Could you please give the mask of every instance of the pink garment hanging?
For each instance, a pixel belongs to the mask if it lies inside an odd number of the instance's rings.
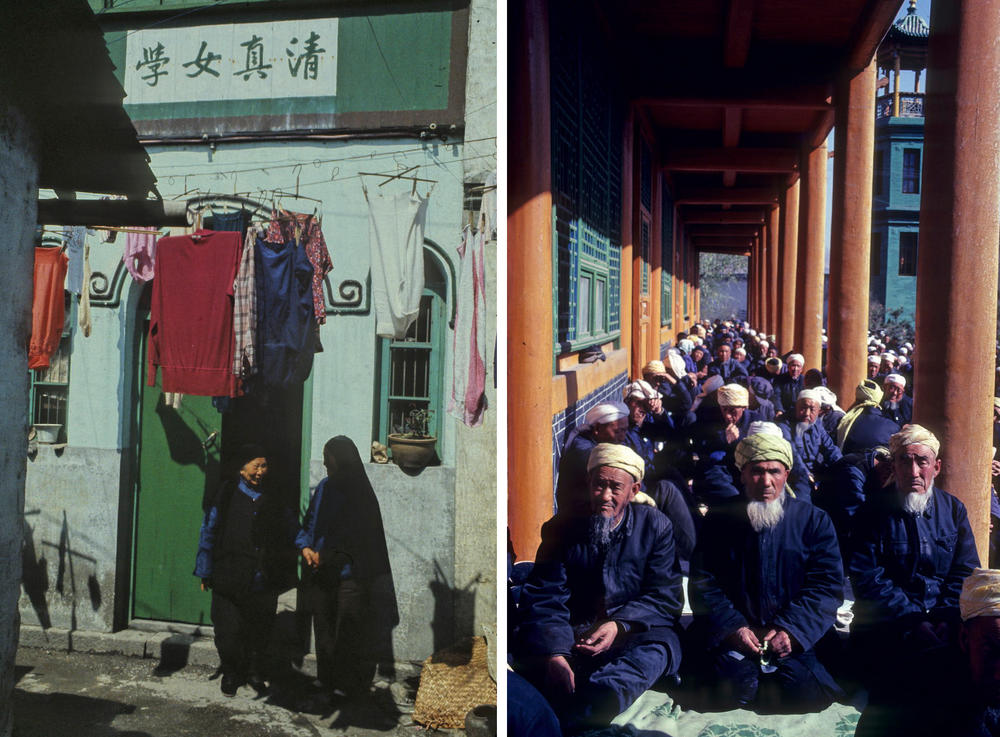
[[[453,360],[452,387],[447,411],[470,427],[481,425],[487,404],[485,391],[486,371],[486,345],[485,252],[486,233],[481,229],[475,235],[467,225],[463,230],[463,239],[458,249],[460,264],[456,293],[457,302],[453,343]],[[485,225],[481,217],[480,226]]]
[[[142,233],[130,232],[126,234],[126,243],[123,260],[128,271],[135,280],[141,282],[150,281],[154,276],[155,254],[158,232],[157,228],[140,228],[136,230],[144,230],[149,231]]]

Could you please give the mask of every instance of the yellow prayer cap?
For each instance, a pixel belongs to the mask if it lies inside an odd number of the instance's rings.
[[[637,483],[642,479],[644,472],[644,460],[630,448],[624,445],[608,443],[599,443],[590,452],[587,467],[588,472],[599,466],[607,466],[624,470],[630,474]]]
[[[726,407],[747,407],[749,403],[749,393],[746,388],[737,384],[726,384],[718,389],[717,394],[718,405]]]
[[[906,446],[914,444],[918,444],[923,445],[931,449],[935,456],[938,456],[940,448],[940,443],[936,436],[924,427],[917,424],[909,424],[904,426],[901,430],[890,437],[890,451],[893,456],[896,456],[898,452]]]
[[[657,360],[651,360],[643,367],[642,372],[644,374],[666,374],[666,369],[663,361]]]
[[[747,463],[765,461],[777,461],[783,463],[787,469],[792,467],[792,447],[786,439],[764,432],[748,436],[740,441],[735,450],[735,459],[737,467],[742,470]]]

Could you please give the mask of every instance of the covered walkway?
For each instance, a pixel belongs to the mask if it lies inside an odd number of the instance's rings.
[[[508,518],[512,544],[519,559],[533,559],[541,525],[552,514],[555,470],[567,431],[596,403],[615,396],[649,359],[661,358],[677,336],[700,318],[698,253],[721,252],[749,255],[748,320],[804,356],[807,369],[821,366],[826,218],[832,222],[828,314],[827,382],[838,396],[850,398],[866,370],[877,47],[900,10],[901,0],[846,0],[834,3],[788,3],[775,0],[638,1],[520,0],[510,4],[508,266]],[[914,420],[930,428],[941,438],[945,465],[940,483],[966,503],[983,560],[987,544],[996,326],[1000,104],[1000,8],[958,0],[933,5],[927,81],[923,178],[917,284]],[[834,128],[832,213],[827,214],[827,137]]]

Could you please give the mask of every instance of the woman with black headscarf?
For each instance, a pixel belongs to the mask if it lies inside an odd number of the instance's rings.
[[[248,684],[260,693],[266,688],[262,675],[263,656],[270,638],[279,592],[290,586],[294,571],[288,564],[288,554],[293,553],[294,519],[275,493],[267,487],[268,462],[265,451],[257,445],[245,445],[239,449],[234,460],[239,475],[224,481],[205,514],[202,526],[194,574],[202,579],[202,589],[212,588],[211,615],[222,672],[221,689],[225,696],[234,696],[241,685]]]
[[[310,501],[296,542],[308,571],[304,578],[307,605],[313,617],[318,675],[320,680],[330,691],[354,695],[366,693],[378,663],[392,664],[391,631],[398,621],[391,571],[379,506],[356,445],[346,436],[335,436],[324,445],[324,463],[328,475],[318,485]]]

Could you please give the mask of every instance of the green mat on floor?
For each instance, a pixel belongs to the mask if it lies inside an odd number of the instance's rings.
[[[628,734],[641,737],[852,737],[865,702],[863,695],[854,703],[845,705],[837,703],[820,712],[808,714],[760,715],[748,710],[738,710],[705,713],[691,710],[682,710],[667,693],[652,690],[646,692],[626,711],[613,721],[619,735]]]

